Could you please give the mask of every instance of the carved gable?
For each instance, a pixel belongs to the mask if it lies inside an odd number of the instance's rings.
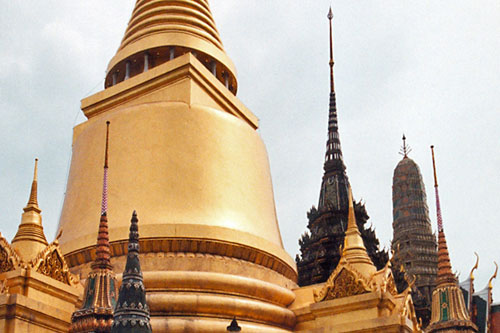
[[[77,283],[74,277],[70,272],[58,245],[57,241],[56,241],[45,248],[31,263],[32,268],[37,272],[44,275],[66,284],[71,286]]]
[[[0,234],[0,273],[7,272],[13,270],[20,265],[21,260],[17,254],[12,248],[8,242]]]
[[[340,298],[363,294],[371,291],[364,279],[352,269],[351,269],[346,265],[342,265],[342,267],[338,267],[329,278],[319,293],[315,291],[314,292],[315,301],[318,302]]]

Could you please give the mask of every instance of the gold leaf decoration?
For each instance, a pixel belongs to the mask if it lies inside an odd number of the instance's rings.
[[[0,235],[0,273],[8,272],[15,269],[19,265],[21,261],[19,257],[15,251],[11,247],[7,241]]]
[[[2,247],[0,247],[0,273],[6,272],[10,271],[14,269],[14,267],[9,257],[9,255],[6,250]]]
[[[69,284],[69,281],[66,275],[63,271],[63,262],[56,250],[47,255],[45,258],[40,264],[37,269],[37,272],[50,277],[66,284]]]
[[[44,275],[66,284],[69,285],[74,285],[78,283],[77,278],[71,274],[63,256],[56,240],[39,253],[37,257],[31,262],[30,266],[37,272]]]
[[[348,263],[342,262],[331,275],[323,287],[318,293],[317,289],[313,291],[315,301],[318,302],[366,293],[371,291],[371,289],[361,275],[356,272]]]
[[[326,300],[334,299],[351,296],[362,294],[368,291],[364,286],[360,280],[351,272],[345,269],[342,269],[335,279],[333,288],[330,289],[326,296]]]

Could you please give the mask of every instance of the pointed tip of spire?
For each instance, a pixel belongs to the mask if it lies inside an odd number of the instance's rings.
[[[39,210],[37,196],[37,183],[38,163],[38,158],[35,158],[34,172],[30,194],[27,206],[24,209],[24,211],[31,210],[29,209]]]
[[[329,11],[327,16],[329,20],[332,20],[333,18],[333,13],[331,5],[329,8]]]
[[[37,181],[38,164],[39,159],[37,158],[35,158],[35,162],[34,173],[33,180],[36,181]]]
[[[435,181],[434,187],[436,188],[438,187],[437,176],[435,161],[434,146],[435,145],[431,145],[430,147],[432,156],[433,169],[434,179],[434,183]]]
[[[351,186],[348,186],[348,223],[347,230],[351,230],[355,229],[359,232],[356,221],[354,208],[352,191]]]
[[[406,139],[407,139],[404,133],[403,134],[402,138],[403,144],[401,147],[400,152],[399,154],[403,155],[403,158],[408,158],[408,154],[413,150],[406,144]]]

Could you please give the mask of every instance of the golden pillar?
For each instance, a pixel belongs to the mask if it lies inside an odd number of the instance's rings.
[[[139,0],[136,5],[120,48],[109,64],[104,90],[81,101],[82,109],[88,120],[74,129],[72,160],[60,225],[64,232],[59,242],[73,272],[86,276],[95,255],[96,224],[101,184],[100,151],[105,139],[102,134],[107,120],[113,123],[113,133],[110,138],[109,159],[113,166],[109,174],[109,232],[113,266],[116,272],[124,271],[128,234],[128,214],[135,209],[141,216],[141,258],[153,332],[223,332],[234,316],[245,331],[260,332],[290,332],[295,324],[295,314],[286,307],[293,302],[296,277],[295,264],[283,247],[276,215],[267,152],[257,131],[258,119],[236,96],[237,85],[235,68],[224,50],[206,0],[157,1]]]

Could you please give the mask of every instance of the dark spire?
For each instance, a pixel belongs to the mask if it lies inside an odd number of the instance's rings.
[[[140,265],[139,254],[139,244],[138,221],[136,212],[134,211],[132,216],[130,228],[127,260],[125,269],[123,273],[122,283],[120,289],[118,301],[114,314],[114,323],[111,330],[112,333],[151,333],[150,316],[149,309],[146,300],[146,294]]]
[[[111,256],[108,229],[107,212],[107,182],[108,160],[109,126],[111,122],[107,121],[106,136],[104,170],[102,200],[100,221],[96,249],[96,257],[94,261],[91,265],[91,271],[88,275],[85,284],[85,290],[82,308],[74,312],[72,316],[72,320],[71,333],[88,332],[109,333],[113,320],[113,310],[116,304],[117,288],[117,282],[110,259]]]
[[[347,210],[347,196],[348,181],[345,172],[346,168],[344,164],[339,136],[336,103],[336,98],[334,82],[334,76],[333,37],[333,26],[332,28],[333,13],[331,7],[328,14],[330,33],[330,57],[329,61],[330,73],[330,98],[329,109],[328,132],[324,165],[324,174],[319,203],[319,208],[333,208],[339,210]]]

